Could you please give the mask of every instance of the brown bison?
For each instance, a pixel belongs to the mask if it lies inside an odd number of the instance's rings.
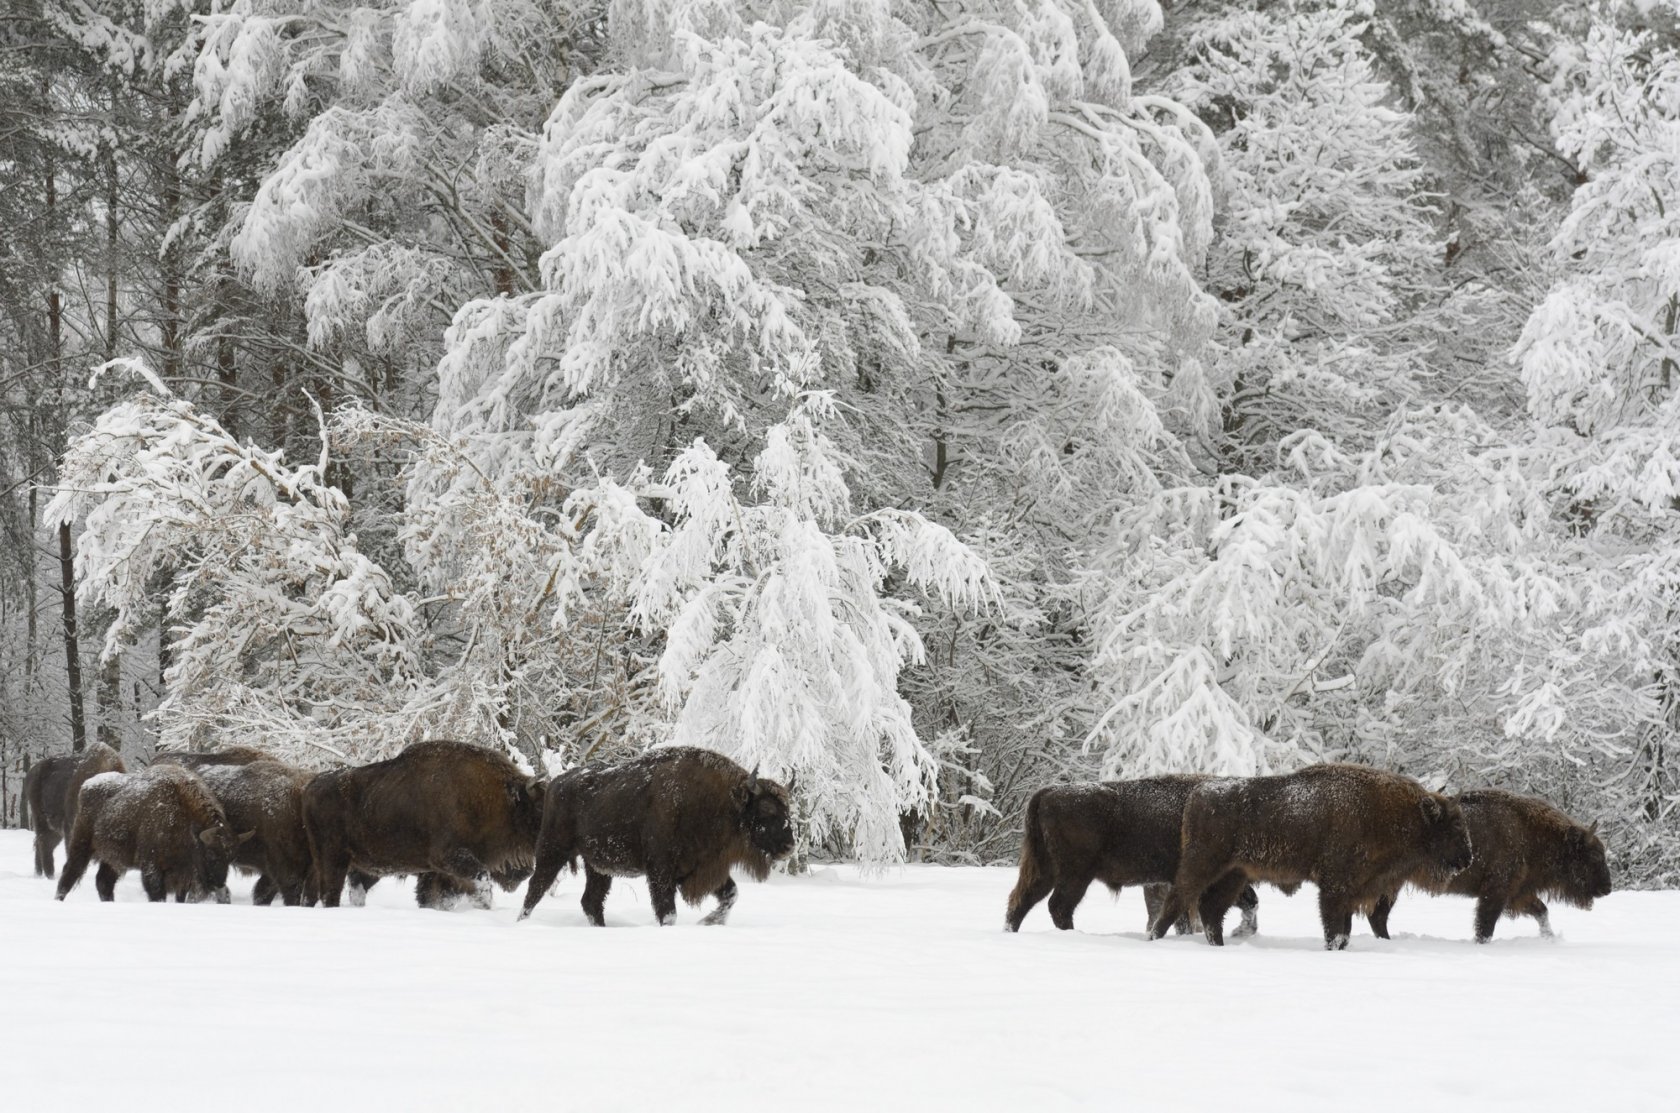
[[[52,878],[55,872],[53,853],[65,833],[64,812],[66,791],[78,760],[75,755],[57,755],[44,758],[31,765],[26,775],[24,791],[34,832],[34,868],[37,876]]]
[[[67,837],[73,825],[80,787],[89,779],[104,772],[126,772],[126,765],[114,749],[96,742],[81,753],[46,758],[32,766],[26,778],[25,790],[35,829],[35,868],[37,875],[52,878],[54,871],[53,852],[61,839]]]
[[[272,762],[276,760],[272,754],[258,748],[245,746],[232,746],[220,750],[208,751],[161,751],[153,757],[153,764],[172,763],[193,771],[219,766],[242,766],[262,761]]]
[[[1345,948],[1355,911],[1369,912],[1380,898],[1426,868],[1461,869],[1471,861],[1471,840],[1462,810],[1454,799],[1428,791],[1410,777],[1350,764],[1320,764],[1287,775],[1210,781],[1193,789],[1184,809],[1180,860],[1174,883],[1150,931],[1158,939],[1183,911],[1197,908],[1210,944],[1222,944],[1222,916],[1245,883],[1256,881],[1287,884],[1311,881],[1317,885],[1326,947],[1333,950]]]
[[[614,877],[647,876],[652,907],[661,926],[674,922],[677,892],[692,906],[711,894],[719,903],[701,922],[716,925],[724,924],[738,892],[730,870],[739,865],[758,881],[768,877],[773,861],[789,855],[794,845],[788,788],[750,773],[721,753],[690,747],[664,747],[617,766],[576,768],[550,782],[536,858],[520,918],[528,917],[553,884],[561,868],[582,858],[587,879],[581,906],[592,925],[604,926],[603,906]]]
[[[254,837],[240,846],[233,858],[233,865],[260,874],[252,893],[254,904],[269,905],[277,894],[287,906],[300,904],[309,879],[311,858],[302,818],[302,792],[315,774],[271,760],[256,760],[247,764],[215,763],[200,766],[196,773],[220,804],[229,824],[236,830],[254,832]]]
[[[337,907],[348,874],[358,872],[366,883],[383,875],[437,872],[473,886],[484,895],[492,878],[510,890],[528,875],[542,816],[543,780],[523,773],[506,757],[479,746],[454,741],[432,740],[414,743],[393,758],[364,766],[318,774],[302,791],[302,812],[313,863],[313,891],[326,906]]]
[[[148,899],[161,902],[171,893],[179,901],[225,891],[229,862],[239,844],[252,837],[253,831],[235,835],[214,797],[195,775],[178,767],[163,764],[133,775],[114,773],[91,778],[81,789],[78,811],[68,841],[65,866],[56,889],[60,901],[79,883],[91,859],[100,861],[95,884],[101,901],[113,900],[116,881],[128,869],[139,868]]]
[[[1203,775],[1168,775],[1134,780],[1052,786],[1038,790],[1027,803],[1018,879],[1006,909],[1006,931],[1017,932],[1029,911],[1048,894],[1051,920],[1062,931],[1073,928],[1073,914],[1093,880],[1099,880],[1116,894],[1126,885],[1144,885],[1151,925],[1179,864],[1181,827],[1185,802],[1194,788],[1209,779]],[[1235,934],[1246,935],[1256,930],[1257,897],[1252,886],[1244,885],[1237,901],[1243,921]],[[1182,932],[1192,929],[1188,914],[1176,924]]]
[[[1467,791],[1459,797],[1474,849],[1469,866],[1455,872],[1428,867],[1406,879],[1413,885],[1428,892],[1477,897],[1474,925],[1476,942],[1488,943],[1501,915],[1530,915],[1536,919],[1542,936],[1552,936],[1545,896],[1582,908],[1590,908],[1595,899],[1610,894],[1612,887],[1604,847],[1593,828],[1584,827],[1542,799],[1492,789]],[[1379,899],[1369,916],[1374,935],[1388,939],[1387,921],[1399,887]]]

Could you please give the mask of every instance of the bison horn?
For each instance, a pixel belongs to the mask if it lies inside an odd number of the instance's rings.
[[[201,843],[207,846],[215,845],[217,828],[212,827],[200,831],[197,837]]]
[[[759,778],[759,770],[761,763],[756,762],[750,773],[750,777],[753,781],[757,781]]]
[[[256,833],[256,829],[251,829],[239,834],[235,838],[236,844],[242,844],[248,841],[254,837]]]
[[[536,798],[542,796],[546,783],[541,776],[532,776],[526,780],[525,788],[527,795]]]
[[[1593,835],[1597,835],[1599,828],[1599,819],[1594,819],[1589,828],[1589,834]]]

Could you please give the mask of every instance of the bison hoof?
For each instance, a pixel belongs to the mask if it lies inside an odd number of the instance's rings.
[[[216,904],[231,904],[231,895],[228,887],[223,886],[215,890],[214,897]]]
[[[1326,943],[1326,949],[1333,951],[1343,950],[1347,948],[1349,939],[1347,935],[1339,934],[1329,938]]]
[[[727,922],[727,914],[722,914],[718,912],[714,912],[707,915],[701,919],[700,924],[704,926],[724,926]]]
[[[668,913],[658,917],[658,922],[660,926],[672,926],[676,922],[674,913]]]
[[[1243,939],[1254,935],[1257,931],[1257,925],[1244,920],[1232,932],[1232,939]]]

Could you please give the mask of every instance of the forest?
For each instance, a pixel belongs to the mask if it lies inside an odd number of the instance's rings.
[[[1620,888],[1680,883],[1680,2],[1652,0],[2,0],[0,41],[0,820],[15,826],[27,764],[101,740],[143,763],[155,750],[252,743],[312,769],[384,758],[417,738],[471,739],[542,773],[678,741],[797,783],[799,857],[989,864],[1014,859],[1028,795],[1048,783],[1182,771],[1253,775],[1343,759],[1408,773],[1432,788],[1500,787],[1540,795],[1601,829]]]

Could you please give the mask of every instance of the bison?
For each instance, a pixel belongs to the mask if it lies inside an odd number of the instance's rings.
[[[1410,777],[1351,764],[1320,764],[1287,775],[1208,781],[1192,790],[1184,809],[1180,860],[1174,883],[1151,928],[1151,938],[1160,938],[1182,912],[1197,908],[1210,944],[1223,944],[1221,917],[1246,882],[1261,881],[1286,884],[1312,881],[1318,886],[1320,912],[1327,950],[1345,949],[1355,911],[1369,912],[1380,898],[1426,868],[1458,871],[1471,861],[1471,838],[1457,800],[1429,791]]]
[[[161,751],[153,757],[153,764],[170,763],[195,771],[218,766],[243,766],[262,761],[272,762],[276,760],[272,754],[258,748],[245,746],[232,746],[220,750],[208,751]]]
[[[80,787],[91,778],[105,772],[126,772],[126,766],[116,751],[102,743],[95,743],[82,753],[46,758],[34,765],[26,777],[25,790],[35,829],[35,869],[37,875],[52,878],[54,871],[53,852],[61,839],[67,837],[73,825]]]
[[[1590,908],[1595,899],[1610,894],[1612,887],[1604,847],[1593,828],[1584,827],[1542,799],[1492,789],[1467,791],[1459,797],[1474,849],[1469,866],[1456,872],[1427,867],[1407,879],[1412,885],[1431,893],[1477,897],[1474,925],[1476,943],[1489,942],[1501,914],[1534,916],[1542,936],[1552,936],[1545,896],[1582,908]],[[1368,917],[1375,935],[1388,939],[1387,919],[1398,893],[1398,887],[1378,900]]]
[[[219,762],[199,766],[197,775],[216,798],[234,829],[254,831],[254,837],[239,847],[232,864],[260,875],[253,889],[253,903],[269,905],[277,894],[288,907],[301,903],[310,876],[311,857],[302,818],[302,792],[315,774],[271,760],[256,760],[246,764]]]
[[[1072,929],[1073,914],[1093,880],[1099,880],[1117,894],[1125,885],[1144,885],[1151,925],[1179,864],[1181,826],[1185,802],[1193,788],[1209,779],[1203,775],[1167,775],[1135,780],[1053,786],[1037,790],[1027,804],[1018,879],[1006,909],[1006,931],[1017,932],[1029,911],[1048,894],[1051,919],[1058,929]],[[1244,885],[1237,901],[1243,917],[1237,935],[1251,934],[1257,927],[1257,897],[1252,886]],[[1192,928],[1189,915],[1176,925],[1185,932]]]
[[[57,899],[63,900],[79,882],[92,858],[100,862],[95,884],[101,901],[112,901],[117,880],[128,869],[139,868],[147,898],[159,902],[171,893],[179,900],[225,891],[229,861],[239,845],[253,836],[250,830],[236,836],[212,794],[195,775],[178,767],[163,764],[136,774],[111,773],[93,777],[82,786],[77,814],[68,841],[65,865],[57,887]]]
[[[43,758],[30,766],[25,779],[24,791],[34,831],[34,868],[37,876],[52,878],[55,872],[53,853],[65,832],[64,811],[66,791],[78,760],[75,755],[57,755]]]
[[[355,871],[366,881],[383,875],[436,872],[475,886],[477,892],[486,895],[491,878],[511,890],[528,875],[542,816],[544,781],[521,772],[506,756],[475,745],[445,739],[416,742],[393,758],[360,767],[318,774],[302,792],[302,815],[313,863],[313,889],[325,906],[337,907],[347,876]],[[440,880],[432,888],[451,888]]]
[[[582,859],[587,879],[581,906],[592,925],[604,926],[603,906],[614,877],[646,875],[653,910],[661,926],[674,923],[677,893],[693,906],[710,894],[718,905],[701,923],[723,925],[737,896],[731,869],[739,865],[758,881],[767,877],[773,862],[790,854],[794,845],[788,788],[749,772],[720,753],[691,747],[664,747],[617,766],[577,768],[554,779],[549,786],[535,863],[520,919],[528,917],[553,884],[562,866]]]

